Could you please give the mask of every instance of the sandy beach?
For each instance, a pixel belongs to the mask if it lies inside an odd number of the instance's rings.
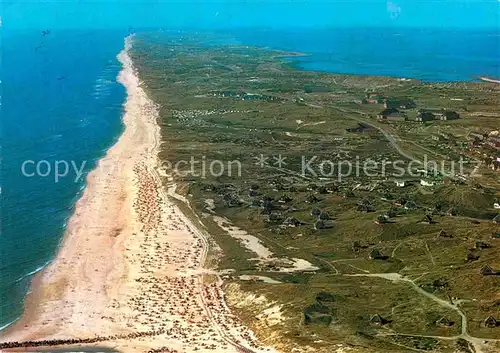
[[[0,335],[0,348],[97,346],[108,347],[124,352],[269,352],[274,350],[259,345],[250,331],[241,325],[226,306],[220,280],[209,283],[203,281],[203,267],[208,245],[206,238],[169,198],[157,170],[159,165],[157,155],[160,138],[160,130],[157,124],[158,110],[142,88],[127,52],[134,39],[129,37],[119,57],[123,67],[118,79],[126,88],[128,94],[123,119],[125,130],[117,142],[87,177],[87,186],[68,224],[63,243],[56,258],[45,270],[38,274],[32,284],[32,293],[28,296],[24,316]]]
[[[487,77],[480,77],[480,80],[487,82],[494,83],[500,83],[500,80]]]

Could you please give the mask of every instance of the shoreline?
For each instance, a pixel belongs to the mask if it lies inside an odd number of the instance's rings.
[[[241,325],[226,305],[221,280],[205,284],[204,276],[207,271],[203,268],[208,250],[208,240],[169,198],[157,169],[160,165],[157,155],[161,141],[157,106],[146,95],[128,52],[132,44],[132,37],[127,37],[124,50],[118,56],[122,66],[117,80],[126,87],[127,93],[122,120],[126,129],[86,178],[86,188],[76,204],[57,255],[49,265],[33,277],[29,294],[25,300],[25,310],[20,319],[0,333],[0,348],[30,347],[51,348],[74,346],[102,347],[107,346],[120,351],[141,353],[156,349],[165,352],[240,352],[271,352],[257,343],[252,332]]]
[[[70,242],[75,240],[75,224],[81,221],[78,216],[80,211],[86,206],[87,201],[95,192],[90,184],[102,174],[106,172],[106,164],[112,156],[114,150],[118,148],[117,146],[123,138],[127,125],[125,120],[126,116],[126,112],[124,112],[121,118],[124,128],[121,134],[115,140],[113,144],[108,148],[103,157],[98,160],[94,169],[88,173],[83,185],[83,189],[73,207],[73,213],[70,215],[65,224],[65,230],[56,254],[52,260],[26,276],[31,275],[32,277],[28,293],[24,299],[25,303],[22,315],[0,331],[0,342],[12,336],[19,335],[22,329],[35,322],[40,315],[40,306],[43,302],[44,292],[43,286],[51,282],[51,277],[56,271],[56,267],[59,267],[61,260],[69,249],[68,248]],[[27,339],[32,339],[37,336],[29,334]],[[124,68],[119,72],[119,76],[122,75]],[[128,98],[125,95],[124,107]],[[128,49],[126,48],[120,54],[120,55]],[[127,39],[125,44],[127,47]],[[121,82],[126,88],[125,84]]]

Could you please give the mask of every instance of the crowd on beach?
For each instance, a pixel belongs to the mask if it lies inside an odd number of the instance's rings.
[[[138,185],[138,197],[133,207],[142,225],[141,232],[134,235],[142,238],[140,247],[141,251],[129,258],[132,263],[140,263],[140,272],[135,280],[139,291],[128,299],[126,305],[135,312],[134,322],[139,327],[149,327],[156,330],[169,330],[169,339],[180,341],[188,346],[206,350],[226,351],[231,345],[238,346],[243,343],[254,348],[259,348],[250,332],[242,326],[225,305],[225,297],[222,291],[220,282],[205,283],[201,280],[204,272],[200,270],[204,260],[204,239],[175,205],[164,200],[157,181],[146,164],[136,164],[135,169]]]

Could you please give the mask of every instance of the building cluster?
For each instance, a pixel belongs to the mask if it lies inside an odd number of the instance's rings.
[[[467,142],[463,146],[468,152],[476,155],[489,167],[493,170],[500,171],[500,132],[497,130],[487,132],[472,132],[468,134],[467,138]]]
[[[392,121],[407,121],[424,122],[436,120],[456,120],[460,118],[460,115],[456,112],[451,110],[441,109],[419,109],[415,118],[411,119],[408,117],[407,113],[404,109],[391,107],[392,108],[387,108],[380,112],[376,117],[381,120]]]
[[[208,121],[207,117],[214,116],[220,116],[233,113],[247,113],[251,111],[249,110],[244,111],[240,110],[221,109],[217,110],[196,109],[190,110],[182,110],[173,109],[171,112],[173,118],[175,118],[178,124],[189,127],[213,127],[216,125]]]
[[[409,111],[414,111],[417,107],[416,102],[410,98],[402,97],[385,97],[376,93],[367,93],[363,99],[359,100],[355,100],[355,103],[362,104],[383,104],[384,108],[377,116],[378,119],[388,121],[410,121],[423,122],[437,120],[455,120],[460,118],[460,115],[455,111],[444,109],[430,109],[426,108],[417,110],[416,116],[411,118],[407,115]]]
[[[383,104],[386,109],[392,108],[405,109],[412,109],[417,107],[416,103],[412,99],[408,98],[404,98],[386,97],[380,94],[376,93],[367,93],[363,99],[355,101],[358,103],[365,104]]]
[[[475,146],[482,146],[491,148],[495,150],[500,151],[500,132],[497,130],[486,133],[476,132],[472,132],[468,135],[467,139],[470,145]]]
[[[219,98],[230,98],[242,100],[247,101],[280,101],[281,98],[274,96],[257,93],[253,93],[240,91],[213,91],[208,93],[208,96]]]

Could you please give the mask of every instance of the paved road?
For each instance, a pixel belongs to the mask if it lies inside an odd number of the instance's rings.
[[[360,118],[353,117],[352,115],[348,117],[352,119],[376,129],[384,135],[384,136],[389,142],[392,146],[400,155],[409,160],[417,163],[422,164],[422,162],[404,151],[400,147],[397,142],[397,135],[390,134],[383,129],[376,125],[370,122]],[[344,113],[355,113],[359,114],[363,116],[367,114],[360,111],[354,110],[350,110],[342,108],[331,106],[332,109],[340,111]]]

